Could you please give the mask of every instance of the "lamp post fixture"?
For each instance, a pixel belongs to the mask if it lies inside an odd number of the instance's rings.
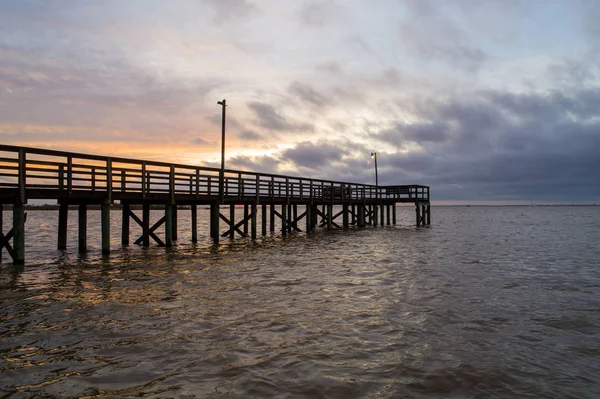
[[[225,134],[226,112],[226,108],[227,104],[225,99],[221,100],[223,101],[218,101],[217,104],[222,106],[222,134],[221,163],[221,167],[219,179],[219,190],[220,202],[223,203],[224,201],[224,177],[225,155]]]
[[[378,197],[378,179],[377,160],[377,156],[376,152],[372,152],[371,155],[371,156],[374,160],[375,169],[376,187],[376,200]]]

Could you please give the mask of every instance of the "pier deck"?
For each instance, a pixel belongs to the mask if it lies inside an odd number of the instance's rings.
[[[102,219],[103,252],[110,253],[110,205],[119,202],[123,208],[122,245],[129,245],[129,223],[131,218],[143,228],[141,243],[147,247],[151,238],[160,245],[169,246],[177,239],[177,205],[188,205],[192,210],[192,238],[196,239],[197,205],[211,206],[210,236],[217,243],[220,236],[248,235],[248,222],[252,225],[251,237],[256,238],[258,206],[262,207],[262,235],[266,234],[267,227],[273,231],[275,217],[281,220],[283,234],[302,230],[297,226],[300,219],[305,218],[307,233],[320,225],[329,228],[336,227],[335,218],[342,216],[344,228],[354,224],[359,226],[384,224],[386,212],[389,225],[391,209],[395,225],[395,203],[412,203],[416,205],[417,226],[430,224],[429,187],[420,185],[381,186],[234,170],[92,155],[17,146],[0,145],[0,215],[4,204],[13,204],[13,228],[5,235],[0,224],[0,261],[3,247],[7,250],[15,263],[24,263],[25,218],[24,205],[30,200],[57,200],[59,208],[58,249],[66,248],[66,230],[69,204],[79,206],[79,249],[85,251],[87,205],[94,204],[101,205]],[[150,227],[149,210],[151,205],[165,205],[165,216]],[[235,222],[235,205],[244,205],[243,220]],[[165,224],[165,242],[158,238],[153,231]],[[141,219],[131,209],[131,205],[143,205],[143,214]],[[229,227],[224,233],[220,232],[220,219]],[[229,215],[223,215],[220,209],[226,205],[230,208]],[[298,216],[297,206],[305,206],[305,212]],[[334,215],[333,206],[342,206],[342,211]],[[266,217],[270,216],[269,227]],[[282,207],[279,213],[275,207]]]

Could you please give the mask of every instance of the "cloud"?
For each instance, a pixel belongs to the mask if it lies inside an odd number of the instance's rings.
[[[281,158],[292,163],[298,167],[312,170],[319,169],[333,164],[337,161],[340,161],[347,152],[344,148],[324,141],[322,141],[315,144],[310,142],[304,142],[297,144],[294,148],[283,151]]]
[[[216,11],[215,20],[218,22],[229,22],[233,20],[238,20],[250,16],[258,11],[258,7],[252,3],[246,0],[203,0],[207,3]]]
[[[307,123],[295,122],[290,121],[278,112],[270,105],[255,101],[248,103],[248,106],[258,119],[257,122],[258,126],[276,131],[286,132],[303,131],[312,130],[313,126]]]
[[[299,12],[299,18],[302,24],[308,28],[319,29],[325,28],[331,23],[342,18],[344,14],[345,10],[343,7],[332,1],[312,1],[314,2],[304,3]]]
[[[264,139],[265,138],[261,135],[251,130],[244,130],[238,134],[238,137],[243,140],[252,141],[260,141]]]
[[[321,107],[327,104],[327,98],[318,92],[309,85],[298,82],[293,82],[289,88],[290,95],[298,98],[304,102],[317,107]]]

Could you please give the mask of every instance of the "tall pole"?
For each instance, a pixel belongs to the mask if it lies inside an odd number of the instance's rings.
[[[225,155],[225,135],[226,113],[226,101],[224,98],[222,101],[218,101],[217,104],[222,106],[222,137],[221,160],[221,166],[219,182],[219,188],[220,202],[224,204],[224,177]]]
[[[375,171],[376,185],[376,200],[378,197],[378,175],[377,160],[377,156],[376,152],[372,152],[374,153],[371,153],[372,158],[374,158]]]

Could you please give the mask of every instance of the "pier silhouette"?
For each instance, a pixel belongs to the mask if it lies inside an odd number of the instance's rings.
[[[121,245],[130,245],[130,221],[141,225],[142,233],[133,243],[149,247],[151,240],[161,246],[170,247],[177,238],[177,208],[183,206],[191,212],[192,242],[198,239],[198,205],[210,207],[210,238],[217,243],[221,237],[250,236],[253,240],[257,237],[259,206],[261,210],[260,226],[262,235],[275,231],[275,220],[280,219],[282,235],[304,231],[309,233],[320,227],[328,229],[396,224],[396,203],[415,203],[416,226],[431,225],[429,187],[421,185],[401,185],[383,186],[234,170],[76,153],[18,146],[0,145],[0,262],[3,248],[8,252],[14,264],[23,264],[25,260],[25,231],[26,217],[25,206],[29,200],[57,201],[59,205],[58,218],[57,249],[66,249],[69,207],[77,206],[78,215],[78,247],[82,252],[87,250],[87,214],[89,206],[100,206],[101,215],[102,253],[110,254],[110,206],[119,202],[122,210]],[[2,228],[3,204],[11,204],[13,212],[13,227],[5,234]],[[150,217],[150,209],[157,206],[164,208],[164,215],[152,224]],[[155,232],[164,225],[164,241]],[[243,206],[242,216],[236,220],[236,209]],[[132,206],[142,208],[141,217],[132,210]],[[220,231],[221,220],[226,225],[226,231]]]

